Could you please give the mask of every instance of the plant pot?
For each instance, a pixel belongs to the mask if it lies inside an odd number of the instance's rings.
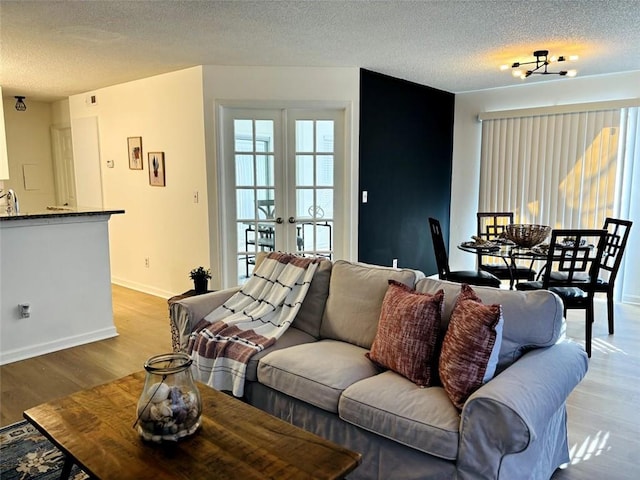
[[[204,278],[197,278],[199,279],[194,279],[194,287],[195,291],[197,294],[206,293],[208,290],[208,279]]]

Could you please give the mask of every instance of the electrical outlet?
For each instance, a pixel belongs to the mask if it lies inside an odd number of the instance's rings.
[[[399,259],[395,258],[392,261],[392,267],[394,268],[398,268],[398,260]]]
[[[30,304],[19,304],[18,307],[19,305],[20,314],[21,318],[29,318],[31,313],[31,309]]]
[[[193,203],[199,203],[199,193],[198,191],[194,191],[193,194]]]
[[[145,267],[148,268],[150,267],[150,262],[149,257],[145,257]]]

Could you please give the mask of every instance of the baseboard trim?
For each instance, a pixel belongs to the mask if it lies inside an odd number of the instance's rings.
[[[176,295],[176,293],[166,291],[153,287],[146,285],[133,282],[116,277],[112,277],[111,281],[113,284],[155,296],[166,299],[168,299]]]
[[[69,348],[118,336],[118,333],[115,327],[110,327],[98,330],[79,335],[72,336],[59,339],[53,341],[7,351],[0,353],[0,365],[11,363]]]

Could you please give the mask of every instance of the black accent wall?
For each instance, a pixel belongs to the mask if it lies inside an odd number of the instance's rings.
[[[448,238],[451,190],[454,108],[454,94],[362,69],[360,73],[359,206],[358,244],[359,261],[390,266],[394,258],[398,258],[398,266],[418,269],[429,275],[437,272],[428,222],[430,216],[440,219],[444,235]],[[362,203],[362,191],[367,191],[368,202]]]

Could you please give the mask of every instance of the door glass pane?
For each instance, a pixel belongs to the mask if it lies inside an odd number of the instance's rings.
[[[329,121],[321,120],[316,122],[316,152],[334,152],[334,121]]]
[[[333,229],[333,222],[325,222],[316,224],[316,250],[325,251],[331,251],[332,249],[333,237],[332,239]]]
[[[297,120],[295,129],[296,133],[295,144],[296,152],[314,152],[314,122],[311,120]]]
[[[275,191],[272,189],[259,189],[257,191],[256,214],[256,218],[260,220],[274,219],[275,207]]]
[[[239,220],[250,220],[254,218],[255,193],[253,189],[236,189],[236,218]]]
[[[313,186],[314,182],[313,173],[313,163],[314,157],[311,155],[296,155],[296,186]]]
[[[296,226],[297,228],[297,248],[299,252],[312,252],[314,249],[314,234],[313,223],[309,222],[298,222]]]
[[[271,120],[255,120],[256,140],[256,151],[261,152],[267,152],[271,153],[274,152],[274,122]]]
[[[235,154],[236,186],[249,186],[254,184],[254,180],[253,157],[250,155]]]
[[[253,124],[252,120],[236,119],[234,121],[234,128],[235,150],[237,152],[242,152],[253,151]]]
[[[236,227],[237,225],[237,252],[241,252],[241,253],[246,251],[255,252],[255,244],[248,243],[253,237],[252,233],[251,224],[250,222],[237,222]]]
[[[311,189],[302,189],[298,188],[300,189],[296,189],[296,217],[299,219],[308,219],[312,218],[314,208],[315,208],[313,196],[314,191]]]
[[[333,155],[318,155],[317,158],[316,184],[320,186],[333,186],[333,169],[334,159]]]
[[[316,192],[317,203],[316,208],[316,218],[324,218],[328,219],[334,217],[333,196],[333,189],[317,189]]]
[[[275,186],[274,163],[274,155],[256,155],[256,174],[257,178],[255,182],[256,186]]]

